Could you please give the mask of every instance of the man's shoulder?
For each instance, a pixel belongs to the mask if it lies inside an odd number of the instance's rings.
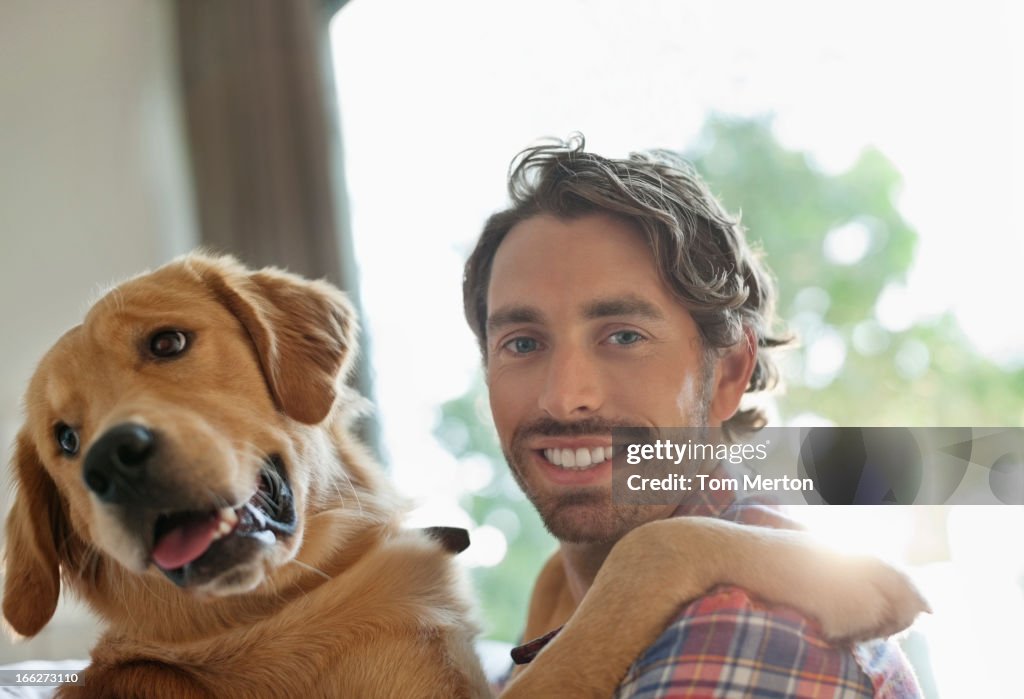
[[[803,525],[791,517],[785,508],[772,502],[755,498],[748,498],[735,500],[731,505],[718,515],[719,518],[753,526],[788,529],[804,529]]]
[[[881,641],[850,647],[836,647],[826,642],[815,622],[792,610],[763,604],[738,587],[720,587],[684,606],[658,639],[634,663],[620,687],[617,697],[634,699],[679,696],[706,693],[741,696],[840,697],[847,699],[866,697],[917,697],[911,669],[894,643]]]

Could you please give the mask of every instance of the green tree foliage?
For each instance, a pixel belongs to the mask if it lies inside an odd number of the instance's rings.
[[[761,247],[780,284],[779,314],[799,338],[799,346],[782,354],[786,392],[777,397],[783,421],[808,412],[842,425],[970,426],[975,425],[1020,425],[1024,418],[1024,369],[1004,370],[977,354],[951,314],[919,319],[902,328],[886,328],[876,314],[883,291],[906,280],[918,237],[896,209],[902,178],[891,162],[878,150],[867,148],[850,168],[838,174],[825,173],[807,154],[785,149],[774,137],[769,118],[739,119],[712,116],[687,155],[730,211],[740,211],[750,240]],[[470,496],[464,505],[476,522],[498,525],[509,539],[509,554],[499,566],[474,570],[490,637],[513,641],[520,634],[532,581],[555,545],[512,480],[496,442],[482,380],[466,394],[442,406],[436,435],[459,458],[488,458],[497,475],[489,487]],[[845,236],[853,241],[854,253],[828,256],[825,250]],[[950,284],[956,284],[955,270],[950,270]]]
[[[780,314],[798,336],[799,346],[783,356],[786,391],[778,400],[784,420],[809,411],[842,425],[920,425],[924,426],[1017,425],[1024,419],[1024,369],[1006,371],[978,354],[950,314],[915,320],[905,328],[886,329],[876,314],[884,289],[899,286],[906,280],[918,238],[896,208],[902,180],[892,163],[878,150],[867,148],[850,168],[839,174],[826,174],[805,154],[787,150],[773,137],[770,119],[736,119],[710,117],[698,142],[685,153],[730,211],[740,211],[750,240],[759,242],[780,285]],[[855,261],[831,259],[824,251],[846,229],[866,242],[862,254]],[[830,372],[814,370],[822,352],[841,359]],[[950,269],[950,283],[956,285],[956,269]]]

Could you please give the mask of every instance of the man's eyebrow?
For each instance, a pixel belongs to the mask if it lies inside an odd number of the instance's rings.
[[[638,296],[630,295],[598,300],[587,303],[583,309],[584,316],[589,319],[597,319],[614,316],[637,316],[653,320],[664,320],[665,316],[657,306]]]
[[[543,315],[537,307],[529,306],[508,306],[500,309],[489,315],[486,323],[488,332],[490,332],[507,325],[523,323],[532,324],[538,324],[543,322]]]

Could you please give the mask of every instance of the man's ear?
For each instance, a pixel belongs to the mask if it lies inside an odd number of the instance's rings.
[[[60,573],[57,546],[68,533],[66,515],[55,484],[43,467],[36,450],[25,431],[18,435],[12,467],[17,491],[6,521],[6,543],[4,555],[4,582],[3,615],[14,631],[23,636],[30,637],[38,633],[52,617],[58,601],[60,589]]]
[[[291,418],[306,424],[316,424],[327,418],[338,396],[340,383],[344,380],[354,360],[358,329],[355,312],[347,298],[340,290],[323,281],[310,281],[293,274],[270,268],[251,273],[231,257],[213,258],[196,255],[186,259],[186,264],[197,272],[223,303],[242,323],[255,346],[263,374],[276,405]]]
[[[715,361],[714,390],[711,406],[711,416],[716,423],[723,423],[732,417],[738,410],[742,397],[749,386],[751,376],[756,365],[757,349],[757,341],[752,330],[745,328],[743,337],[737,344],[723,351]]]

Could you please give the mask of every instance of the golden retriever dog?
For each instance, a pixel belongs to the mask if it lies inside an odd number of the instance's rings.
[[[490,691],[474,653],[471,604],[444,536],[402,527],[404,506],[349,428],[362,400],[344,383],[355,352],[356,320],[347,299],[335,287],[272,269],[249,271],[231,258],[193,254],[126,282],[106,294],[43,358],[27,389],[25,426],[18,435],[12,466],[17,492],[7,519],[3,613],[14,633],[32,637],[51,619],[63,584],[82,598],[106,625],[81,684],[61,687],[61,697],[485,697]],[[924,605],[903,574],[873,560],[844,558],[814,566],[802,564],[821,553],[798,533],[763,532],[695,517],[642,526],[616,546],[582,607],[559,636],[504,692],[508,697],[609,696],[635,656],[659,633],[675,608],[720,583],[739,584],[772,601],[793,606],[818,619],[829,638],[848,639],[901,630]]]

